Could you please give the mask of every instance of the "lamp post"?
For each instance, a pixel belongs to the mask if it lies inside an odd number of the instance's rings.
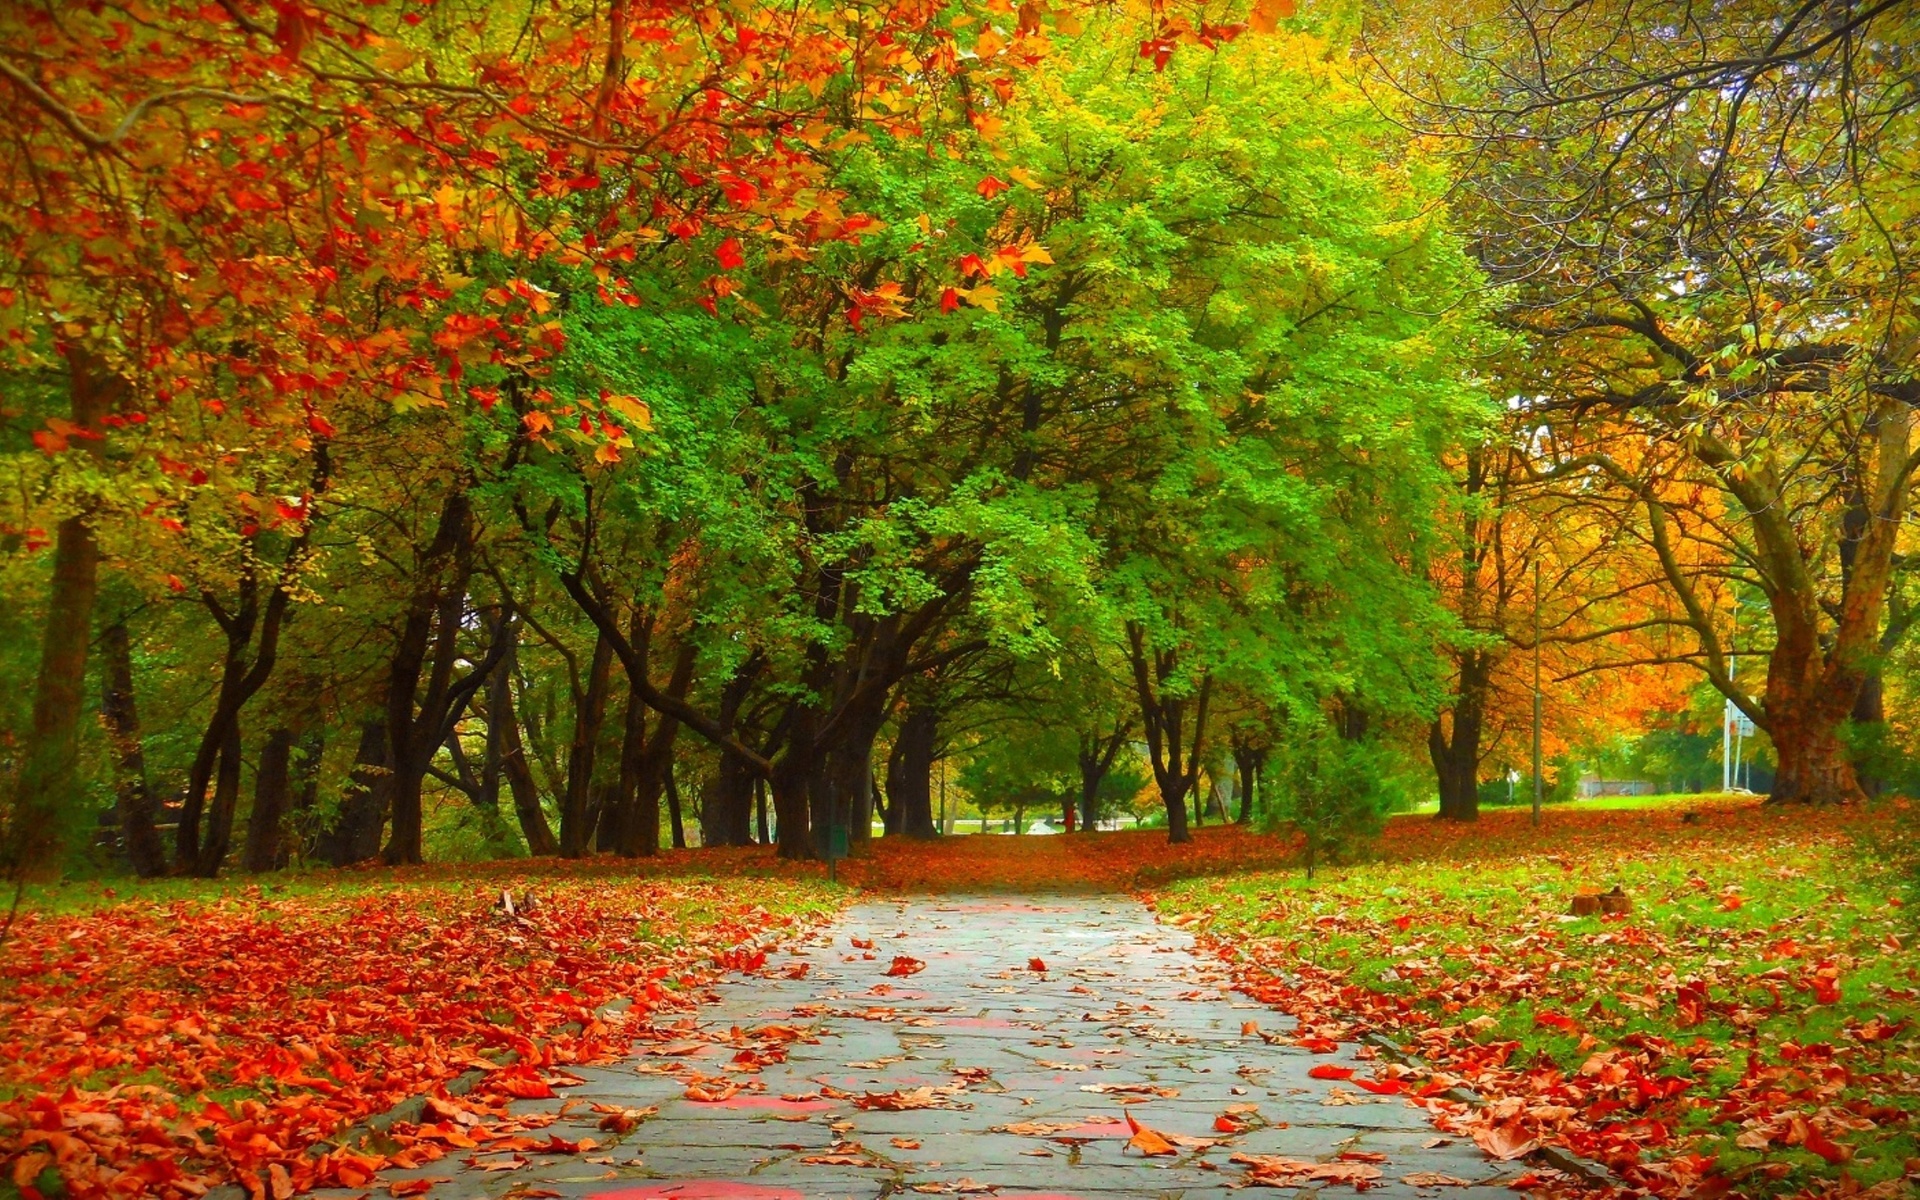
[[[1542,764],[1542,705],[1540,651],[1541,621],[1540,613],[1541,597],[1541,565],[1537,558],[1534,567],[1534,599],[1532,746],[1533,792],[1531,820],[1534,826],[1539,825],[1543,793]]]

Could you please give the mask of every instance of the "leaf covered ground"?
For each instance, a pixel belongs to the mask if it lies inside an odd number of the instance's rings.
[[[1920,966],[1909,878],[1883,864],[1911,818],[1900,806],[1840,816],[1724,802],[1640,812],[1551,811],[1537,831],[1524,811],[1496,811],[1465,828],[1412,817],[1391,822],[1372,862],[1305,879],[1297,870],[1175,885],[1157,899],[1164,917],[1188,925],[1232,964],[1241,989],[1294,1015],[1308,1034],[1336,1040],[1376,1031],[1432,1067],[1400,1065],[1384,1054],[1367,1090],[1434,1091],[1434,1082],[1465,1084],[1489,1103],[1440,1120],[1498,1154],[1545,1142],[1603,1162],[1633,1186],[1658,1196],[1903,1194],[1920,1170]],[[1633,903],[1629,914],[1573,917],[1571,897],[1620,887]]]
[[[358,1122],[477,1067],[487,1074],[460,1111],[504,1110],[505,1099],[546,1094],[565,1066],[616,1059],[651,1023],[687,1012],[689,991],[724,968],[748,965],[771,944],[806,931],[836,907],[835,893],[805,881],[643,878],[628,870],[493,867],[252,888],[176,898],[49,905],[18,917],[0,965],[0,1194],[196,1196],[224,1181],[277,1199],[315,1185],[362,1185],[387,1162],[421,1162],[491,1133],[541,1143],[537,1129],[440,1127],[428,1112],[403,1141],[385,1141],[386,1154],[321,1146]]]

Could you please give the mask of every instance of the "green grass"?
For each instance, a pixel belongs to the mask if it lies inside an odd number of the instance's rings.
[[[1683,1075],[1693,1083],[1678,1100],[1615,1113],[1595,1124],[1661,1119],[1678,1135],[1647,1154],[1666,1158],[1688,1150],[1710,1155],[1751,1194],[1785,1193],[1833,1174],[1835,1166],[1778,1138],[1763,1151],[1739,1147],[1740,1117],[1813,1118],[1855,1153],[1848,1174],[1863,1184],[1898,1180],[1916,1149],[1912,1127],[1920,1115],[1920,1028],[1883,1041],[1856,1037],[1863,1023],[1914,1014],[1920,973],[1910,878],[1873,853],[1912,826],[1900,809],[1846,816],[1780,811],[1724,797],[1618,797],[1553,806],[1535,831],[1525,810],[1490,810],[1478,826],[1452,830],[1417,815],[1392,821],[1374,862],[1328,871],[1311,884],[1295,871],[1175,886],[1159,901],[1168,912],[1203,915],[1209,935],[1228,952],[1253,956],[1257,975],[1301,972],[1300,1005],[1359,1017],[1373,1002],[1332,1000],[1345,982],[1411,1006],[1396,1033],[1447,1027],[1441,1057],[1510,1042],[1509,1064],[1553,1067],[1573,1079],[1594,1054],[1620,1048],[1643,1057],[1646,1076]],[[1793,1071],[1797,1047],[1831,1045],[1843,1082],[1824,1064],[1769,1109],[1722,1109],[1753,1056]],[[1632,895],[1636,910],[1624,920],[1568,916],[1570,894],[1617,885]],[[1832,1116],[1849,1106],[1902,1108],[1908,1116],[1852,1130]],[[1705,982],[1711,1001],[1697,1022],[1680,1000],[1682,984]],[[1822,1004],[1812,978],[1825,965],[1838,970],[1837,998]],[[1524,1069],[1497,1084],[1526,1090]]]

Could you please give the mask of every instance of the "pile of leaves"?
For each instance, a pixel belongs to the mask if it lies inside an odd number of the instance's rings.
[[[24,912],[12,930],[0,975],[0,1164],[21,1194],[190,1196],[227,1181],[277,1198],[318,1186],[360,1186],[381,1166],[425,1162],[474,1137],[474,1113],[504,1115],[503,1099],[549,1095],[560,1065],[609,1061],[650,1031],[655,1015],[686,1013],[691,990],[726,969],[751,968],[775,941],[806,932],[832,909],[828,892],[791,882],[653,880],[607,871],[566,877],[495,867],[276,895],[255,887],[199,900],[125,902],[72,913]],[[366,1118],[475,1068],[486,1073],[467,1101],[445,1104],[448,1125],[427,1112],[392,1157],[327,1143]],[[540,1142],[495,1120],[491,1135]]]
[[[1336,1042],[1374,1031],[1413,1054],[1409,1063],[1384,1052],[1373,1078],[1355,1077],[1368,1091],[1406,1093],[1427,1105],[1444,1131],[1471,1137],[1496,1157],[1513,1158],[1546,1143],[1597,1160],[1648,1195],[1898,1195],[1920,1171],[1914,1132],[1920,1106],[1920,965],[1906,876],[1872,852],[1896,841],[1913,817],[1903,804],[1843,814],[1722,803],[1641,812],[1552,811],[1536,830],[1524,812],[1496,812],[1465,828],[1412,817],[1390,823],[1378,860],[1308,884],[1296,873],[1173,887],[1155,900],[1166,918],[1189,927],[1232,964],[1240,989],[1297,1017],[1303,1035]],[[1633,906],[1626,914],[1572,916],[1572,897],[1621,887]],[[1435,1093],[1463,1083],[1484,1102],[1460,1105]]]
[[[899,838],[878,839],[838,866],[839,877],[869,889],[891,892],[1116,892],[1158,886],[1172,880],[1285,866],[1295,860],[1299,850],[1293,841],[1247,831],[1229,824],[1198,829],[1191,842],[1169,846],[1165,831],[1153,829],[1048,835],[960,836],[925,842]]]

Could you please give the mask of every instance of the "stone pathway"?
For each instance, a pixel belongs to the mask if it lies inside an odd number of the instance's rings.
[[[1526,1168],[1492,1161],[1466,1140],[1441,1140],[1418,1107],[1308,1075],[1320,1063],[1371,1070],[1346,1047],[1325,1055],[1243,1034],[1250,1019],[1277,1033],[1294,1022],[1230,994],[1220,967],[1193,954],[1191,938],[1124,896],[1037,899],[933,898],[858,904],[812,944],[773,957],[762,974],[721,984],[693,1027],[617,1066],[574,1070],[583,1081],[555,1100],[517,1102],[516,1111],[566,1111],[540,1134],[600,1143],[581,1155],[526,1154],[513,1170],[503,1153],[444,1159],[416,1174],[452,1178],[432,1195],[596,1197],[600,1200],[858,1200],[933,1194],[1096,1200],[1223,1200],[1250,1179],[1235,1154],[1375,1166],[1370,1196],[1490,1200]],[[1152,1158],[1129,1146],[1128,1114],[1154,1131],[1201,1141]],[[658,1108],[623,1135],[599,1128],[609,1110]],[[1349,1184],[1315,1180],[1300,1194],[1355,1195]],[[1223,1114],[1245,1131],[1226,1135],[1215,1126]]]

